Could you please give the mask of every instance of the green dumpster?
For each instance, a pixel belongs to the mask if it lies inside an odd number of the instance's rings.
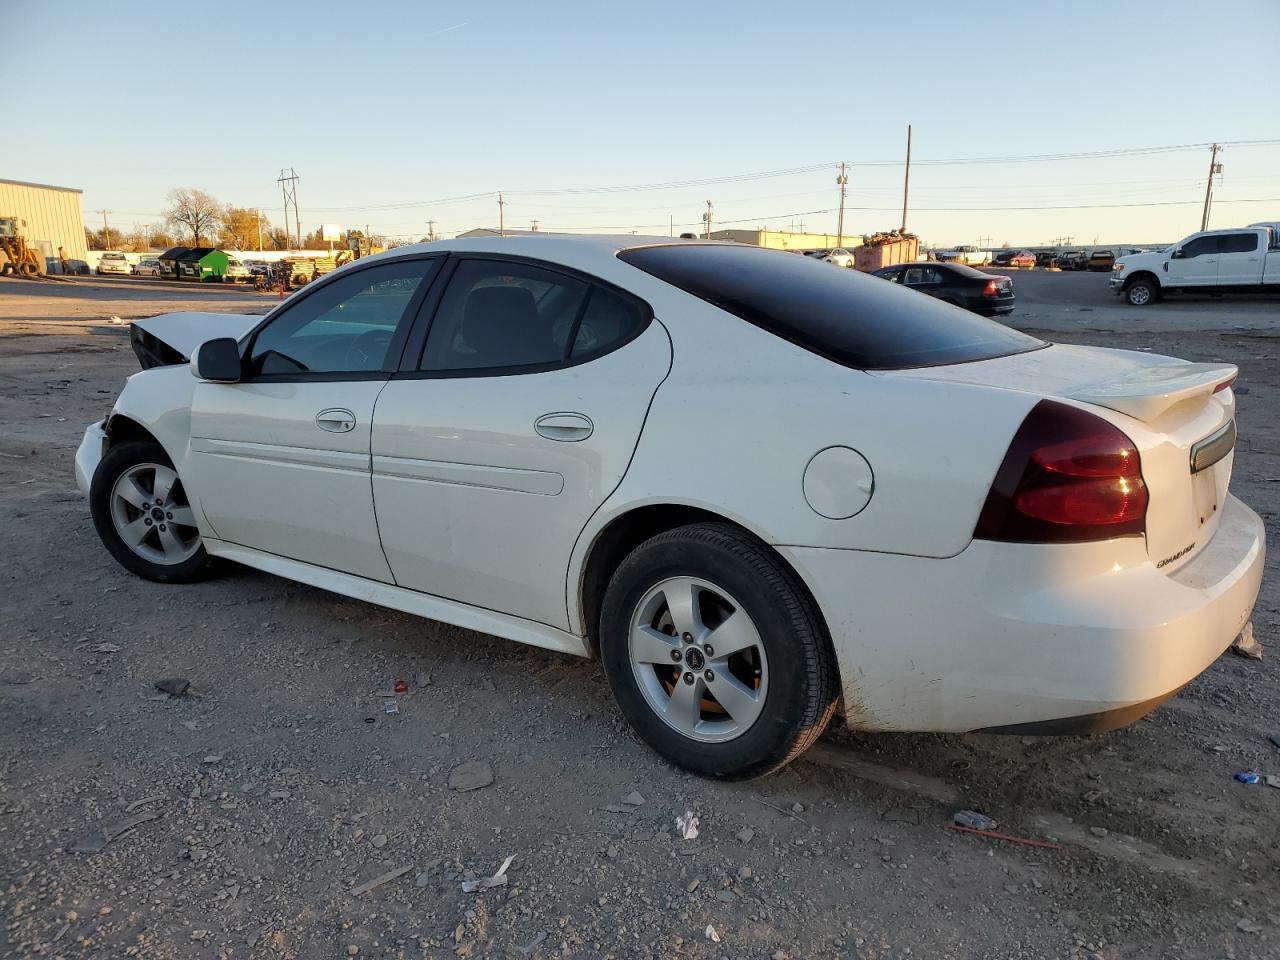
[[[214,248],[193,248],[181,254],[176,258],[179,280],[201,282],[221,282],[227,271],[228,259],[226,253]]]

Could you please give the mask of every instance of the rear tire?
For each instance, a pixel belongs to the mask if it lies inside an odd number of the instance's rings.
[[[795,759],[819,737],[836,709],[839,691],[836,661],[826,626],[814,602],[796,575],[766,544],[730,524],[708,523],[680,527],[649,539],[631,552],[615,572],[605,594],[600,621],[601,656],[613,693],[624,715],[642,739],[671,762],[709,778],[742,779],[767,775]]]
[[[187,583],[206,578],[213,562],[204,547],[180,479],[162,446],[153,441],[128,441],[108,450],[95,472],[90,489],[90,509],[97,532],[106,548],[121,565],[142,578],[163,583]]]

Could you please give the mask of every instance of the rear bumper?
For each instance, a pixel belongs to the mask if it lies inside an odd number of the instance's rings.
[[[98,465],[106,451],[107,439],[104,420],[90,425],[86,429],[76,454],[74,464],[76,483],[83,496],[88,497],[93,477]]]
[[[965,731],[1001,728],[1006,732],[1091,732],[1133,721],[1190,682],[1219,656],[1249,619],[1259,589],[1263,567],[1265,530],[1259,517],[1239,500],[1228,495],[1215,537],[1189,562],[1169,576],[1154,568],[1139,537],[1077,545],[1030,545],[973,541],[959,556],[943,560],[804,547],[780,547],[808,583],[827,619],[841,669],[846,715],[851,725],[872,730]]]

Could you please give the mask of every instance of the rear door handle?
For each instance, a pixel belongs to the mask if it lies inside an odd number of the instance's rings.
[[[316,415],[316,423],[319,428],[326,431],[336,433],[343,433],[352,431],[356,424],[356,418],[352,411],[342,408],[327,408]]]
[[[547,439],[564,442],[577,442],[587,439],[593,432],[594,426],[590,418],[578,413],[560,412],[543,415],[535,421],[535,431],[541,436]]]

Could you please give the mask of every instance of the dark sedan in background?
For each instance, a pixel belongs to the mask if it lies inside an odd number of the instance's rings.
[[[1006,276],[988,274],[963,264],[930,262],[894,266],[875,271],[875,275],[980,314],[991,316],[1012,313],[1015,301],[1012,280]]]

